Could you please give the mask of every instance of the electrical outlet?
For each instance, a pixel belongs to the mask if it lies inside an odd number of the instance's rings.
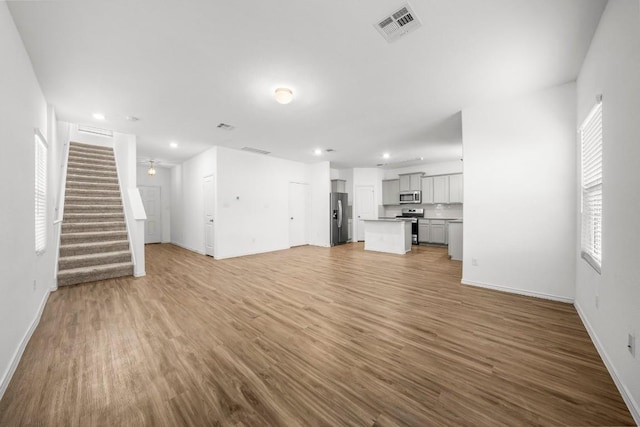
[[[474,266],[478,266],[478,260],[476,258],[472,258],[472,265]]]
[[[627,347],[629,352],[631,353],[632,357],[635,357],[635,336],[633,333],[629,333],[628,336],[628,343]]]
[[[598,310],[599,306],[599,297],[597,294],[595,297],[595,306]]]

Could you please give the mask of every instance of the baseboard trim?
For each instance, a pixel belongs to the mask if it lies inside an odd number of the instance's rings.
[[[141,271],[143,272],[134,272],[134,275],[133,276],[137,278],[146,276],[146,271]]]
[[[515,288],[504,286],[480,282],[466,280],[462,279],[460,284],[471,286],[479,287],[510,293],[533,297],[550,300],[571,304],[574,304],[574,299],[555,295],[532,291],[523,290]]]
[[[574,306],[579,316],[606,367],[627,406],[636,424],[640,426],[640,407],[639,403],[634,401],[628,389],[621,380],[611,360],[598,337],[593,328],[579,304],[575,301]]]
[[[202,251],[198,250],[195,249],[184,245],[176,242],[170,242],[170,244],[177,246],[190,251],[203,255],[207,255]]]
[[[0,400],[1,400],[8,387],[9,384],[17,368],[26,347],[33,333],[38,325],[52,289],[49,289],[44,295],[35,317],[25,334],[19,346],[16,350],[11,360],[11,362],[8,368],[5,372],[0,382]]]

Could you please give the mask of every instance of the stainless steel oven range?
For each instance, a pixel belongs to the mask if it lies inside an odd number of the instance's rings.
[[[424,209],[420,208],[414,209],[402,209],[402,214],[395,217],[398,218],[407,219],[411,219],[412,239],[412,244],[417,245],[418,243],[418,218],[424,218]]]

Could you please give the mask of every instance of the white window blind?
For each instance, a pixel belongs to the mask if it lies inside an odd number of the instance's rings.
[[[46,222],[47,202],[47,147],[42,136],[36,130],[35,139],[35,249],[36,253],[43,253],[46,248],[46,230],[47,226]]]
[[[581,255],[596,271],[601,272],[602,243],[602,162],[603,147],[602,126],[602,103],[598,102],[592,110],[580,128],[581,150],[582,189],[581,236]]]

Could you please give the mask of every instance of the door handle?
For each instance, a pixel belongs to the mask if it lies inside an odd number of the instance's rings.
[[[212,219],[211,219],[208,221],[212,223],[215,221]]]
[[[295,219],[293,218],[295,217],[290,217],[291,220]]]

